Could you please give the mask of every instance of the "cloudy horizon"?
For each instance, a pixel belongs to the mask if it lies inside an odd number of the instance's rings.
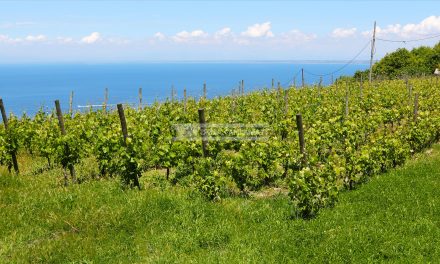
[[[427,8],[422,8],[412,3],[393,1],[382,3],[375,2],[376,7],[398,6],[400,10],[395,17],[384,17],[381,11],[369,15],[367,8],[371,8],[371,1],[350,3],[342,2],[323,3],[287,2],[228,2],[217,1],[210,3],[201,1],[194,5],[186,5],[182,2],[167,1],[163,3],[151,1],[139,2],[130,2],[124,5],[120,2],[107,2],[104,6],[100,3],[86,2],[75,3],[71,2],[60,4],[45,1],[16,3],[5,1],[0,12],[0,63],[105,62],[196,61],[241,61],[338,60],[342,61],[351,59],[366,60],[370,57],[369,46],[372,35],[373,21],[377,21],[376,35],[379,39],[376,48],[376,59],[400,47],[411,48],[423,45],[432,45],[440,39],[435,36],[440,34],[440,17],[434,14]],[[336,9],[343,5],[349,16],[345,18],[332,14],[331,9]],[[297,11],[290,17],[283,14],[290,8],[306,9],[302,15],[298,15]],[[393,40],[405,41],[426,38],[433,38],[415,42],[390,42],[381,40]],[[306,7],[318,4],[322,7],[314,7],[313,12]],[[246,9],[248,13],[237,18],[235,14],[243,14]],[[228,14],[227,10],[233,10],[233,14]],[[201,10],[203,15],[195,17]],[[326,12],[323,16],[318,12]]]

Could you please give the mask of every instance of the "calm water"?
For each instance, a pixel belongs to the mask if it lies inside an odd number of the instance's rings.
[[[271,87],[271,79],[275,78],[275,83],[280,82],[283,86],[293,83],[293,78],[296,74],[296,84],[300,86],[301,78],[300,69],[305,68],[305,81],[310,84],[317,83],[320,78],[309,73],[325,74],[340,68],[344,64],[300,64],[278,63],[153,63],[149,64],[122,64],[86,65],[0,65],[0,95],[3,99],[8,112],[34,114],[41,106],[50,111],[53,107],[55,99],[59,99],[63,108],[67,110],[70,92],[74,90],[74,108],[79,111],[78,105],[95,104],[102,104],[104,97],[104,91],[107,86],[109,90],[109,104],[124,103],[136,103],[138,99],[138,88],[143,87],[143,101],[150,104],[156,100],[162,101],[171,96],[171,87],[174,86],[178,98],[183,97],[183,90],[186,86],[188,96],[200,97],[203,92],[203,84],[206,80],[208,97],[212,97],[230,94],[232,90],[237,88],[240,80],[244,79],[246,91]],[[368,64],[353,64],[334,74],[334,78],[343,75],[351,75],[357,70],[368,68]],[[324,85],[331,82],[331,76],[326,76],[323,80]]]

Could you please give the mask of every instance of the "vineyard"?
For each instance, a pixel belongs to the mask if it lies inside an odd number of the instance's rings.
[[[440,86],[438,79],[428,78],[405,80],[381,81],[370,84],[351,81],[339,82],[327,87],[314,86],[299,89],[294,87],[270,89],[211,99],[186,98],[182,100],[171,100],[137,108],[124,106],[110,112],[105,109],[83,113],[62,114],[60,110],[46,113],[41,110],[33,117],[12,115],[8,117],[7,128],[0,127],[0,164],[18,172],[21,164],[14,164],[15,156],[25,154],[45,160],[46,164],[41,170],[50,170],[56,167],[64,167],[64,185],[91,181],[98,178],[120,177],[124,185],[141,188],[139,178],[152,169],[164,169],[163,178],[174,184],[197,190],[210,200],[218,200],[231,195],[248,195],[250,191],[256,191],[268,186],[287,187],[296,215],[306,218],[315,216],[321,208],[332,205],[336,201],[338,193],[345,189],[352,189],[372,176],[403,164],[407,159],[440,139]],[[89,173],[77,173],[74,167],[84,163],[92,167]]]

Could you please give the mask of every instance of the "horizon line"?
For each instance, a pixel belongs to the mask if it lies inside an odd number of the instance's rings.
[[[183,63],[181,64],[190,63],[244,63],[242,64],[251,63],[280,63],[311,64],[343,64],[347,63],[352,64],[368,64],[371,62],[368,60],[346,60],[334,59],[336,60],[328,59],[309,59],[307,60],[162,60],[140,61],[125,61],[103,62],[86,62],[82,61],[50,62],[3,62],[5,63],[0,62],[0,65],[34,65],[73,64],[95,65],[110,64],[158,64],[162,63],[164,64]],[[379,60],[373,60],[374,63]]]

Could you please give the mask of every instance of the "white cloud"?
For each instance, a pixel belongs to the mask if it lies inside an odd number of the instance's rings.
[[[28,43],[43,42],[47,41],[47,37],[44,35],[29,35],[23,38],[16,38],[10,37],[7,35],[0,35],[0,43],[12,44],[23,43]]]
[[[57,42],[62,44],[66,44],[73,43],[74,41],[74,39],[70,37],[57,37]]]
[[[208,34],[202,30],[195,30],[191,32],[186,31],[182,31],[178,33],[172,37],[173,41],[180,43],[184,42],[188,42],[194,40],[200,40],[204,38],[208,37]]]
[[[307,34],[300,31],[296,29],[294,29],[289,32],[281,34],[281,39],[284,40],[294,42],[305,42],[313,40],[317,38],[317,35],[315,34]]]
[[[175,35],[169,37],[161,32],[156,32],[150,40],[151,45],[158,42],[156,41],[161,41],[170,40],[177,43],[189,43],[187,42],[202,44],[217,43],[233,36],[232,30],[228,27],[225,27],[211,34],[199,29],[191,31],[184,30],[175,34]]]
[[[264,22],[266,23],[258,24],[258,23],[248,27],[247,30],[241,33],[242,36],[247,37],[255,38],[262,37],[274,37],[274,35],[271,30],[271,22]]]
[[[423,35],[436,34],[440,33],[440,16],[429,16],[420,22],[416,24],[412,24],[412,23],[404,25],[398,24],[392,24],[385,26],[387,27],[382,28],[378,26],[376,28],[376,34],[378,37],[395,36],[403,38],[415,38],[419,37]],[[365,31],[361,34],[366,37],[372,37],[372,30],[370,31]]]
[[[207,33],[206,33],[201,30],[196,30],[191,32],[191,37],[201,37],[207,35]]]
[[[31,35],[27,35],[29,36],[25,37],[25,41],[32,42],[42,42],[47,40],[47,37],[44,35],[37,35],[35,36]]]
[[[231,28],[227,27],[220,29],[219,31],[215,32],[214,37],[216,39],[218,39],[231,36],[232,35],[232,31]]]
[[[253,44],[264,45],[276,45],[280,44],[287,45],[295,45],[300,44],[311,41],[317,38],[317,34],[308,34],[296,29],[295,29],[288,32],[284,32],[280,33],[275,36],[271,37],[259,38],[242,37],[242,36],[233,38],[233,42],[239,45],[249,45]]]
[[[409,34],[414,33],[425,34],[436,33],[440,32],[440,16],[430,16],[425,19],[418,24],[408,24],[403,27],[403,29],[404,33]]]
[[[11,44],[15,43],[20,42],[23,40],[19,38],[12,38],[7,35],[0,35],[0,43],[4,43]]]
[[[354,26],[353,28],[343,29],[345,28],[337,28],[332,31],[331,36],[334,38],[344,38],[352,36],[356,34],[357,30]]]
[[[154,34],[154,38],[161,41],[166,39],[166,35],[160,32],[158,32]]]
[[[372,37],[372,31],[364,31],[360,34],[363,34],[361,35],[368,38]]]
[[[94,43],[100,40],[101,38],[101,36],[99,32],[94,32],[90,34],[91,35],[86,36],[81,39],[81,43],[90,44]]]
[[[402,26],[399,24],[391,24],[393,25],[389,25],[385,28],[382,28],[378,26],[376,28],[376,36],[385,36],[391,34],[402,36]],[[362,35],[366,37],[371,37],[373,33],[372,32],[374,31],[366,31],[362,32]]]
[[[104,38],[97,32],[93,32],[88,36],[78,39],[71,37],[64,36],[60,36],[52,38],[48,38],[47,36],[41,34],[39,35],[29,35],[24,37],[14,38],[10,37],[7,35],[0,35],[0,43],[7,44],[13,44],[38,43],[57,44],[61,45],[66,44],[91,44],[99,41],[106,44],[119,45],[125,45],[131,43],[132,41],[122,38],[116,37],[108,38]]]

